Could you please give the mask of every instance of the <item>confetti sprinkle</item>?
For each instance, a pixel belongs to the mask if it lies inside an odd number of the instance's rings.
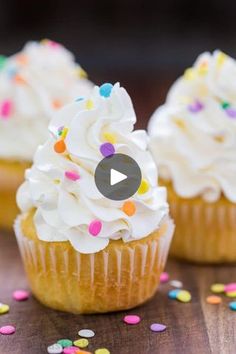
[[[55,152],[60,153],[64,153],[66,149],[66,146],[64,140],[60,140],[58,141],[54,144],[54,148]]]
[[[72,346],[73,342],[71,340],[67,339],[61,339],[57,341],[57,344],[60,344],[63,348],[70,347]]]
[[[10,325],[8,325],[0,327],[0,334],[6,335],[10,335],[15,333],[16,330],[14,326]]]
[[[141,319],[138,315],[126,315],[123,319],[123,321],[127,324],[131,325],[135,325],[139,323],[140,323]]]
[[[88,346],[89,342],[86,338],[81,338],[83,339],[79,339],[75,341],[74,342],[73,344],[78,347],[82,348],[86,348]]]
[[[232,108],[228,108],[226,109],[225,110],[225,111],[230,118],[236,118],[236,110]]]
[[[130,201],[126,201],[123,205],[122,207],[122,211],[127,215],[129,216],[133,216],[134,215],[136,211],[136,207],[134,202]]]
[[[226,109],[230,107],[230,103],[225,101],[221,102],[221,107],[224,109]]]
[[[55,110],[58,109],[59,109],[63,106],[62,102],[58,99],[54,99],[52,102],[52,105]]]
[[[193,68],[189,68],[185,70],[184,74],[184,78],[187,80],[194,80],[195,76],[196,78],[196,73],[194,69]]]
[[[211,287],[211,291],[214,293],[223,293],[225,289],[225,285],[220,283],[214,283],[216,284],[212,284]]]
[[[202,109],[203,111],[204,106],[200,101],[196,100],[195,102],[189,105],[188,106],[188,110],[193,113],[197,113],[201,111]]]
[[[76,172],[72,171],[65,171],[65,177],[69,179],[69,180],[76,181],[80,179],[80,175]]]
[[[227,55],[225,53],[221,52],[219,52],[217,56],[217,64],[218,68],[222,66],[225,61],[227,57]]]
[[[95,332],[93,330],[89,329],[83,329],[79,331],[78,334],[80,337],[89,338],[91,338],[95,336]]]
[[[113,87],[114,86],[110,83],[104,83],[104,84],[100,86],[99,91],[99,92],[101,96],[106,98],[110,97]]]
[[[206,302],[209,304],[220,304],[222,301],[221,297],[220,297],[216,295],[211,295],[206,298]]]
[[[96,350],[95,349],[95,354],[110,354],[110,351],[108,349],[104,348],[100,348]]]
[[[177,289],[173,289],[175,290],[170,290],[168,293],[168,297],[171,299],[177,299],[177,296],[181,290]]]
[[[147,180],[146,179],[142,179],[141,183],[138,189],[138,194],[145,194],[149,189],[149,184]]]
[[[115,144],[117,140],[116,141],[116,137],[115,134],[108,132],[104,132],[103,135],[103,140],[112,144]]]
[[[114,147],[111,143],[107,142],[105,143],[103,143],[100,147],[100,151],[101,153],[104,157],[108,157],[113,156],[115,152],[115,148]]]
[[[12,109],[13,105],[11,100],[6,99],[6,100],[3,101],[0,108],[0,114],[3,119],[8,119],[12,112]]]
[[[167,272],[163,272],[162,274],[161,272],[160,278],[160,282],[163,283],[167,283],[169,280],[169,274]]]
[[[165,331],[167,327],[165,327],[167,326],[162,324],[156,323],[152,323],[150,327],[151,331],[156,332],[161,332]]]
[[[170,285],[176,288],[182,288],[183,287],[183,283],[181,281],[177,280],[171,280],[169,283]]]
[[[74,353],[77,354],[93,354],[91,352],[85,351],[79,349]]]
[[[50,346],[48,346],[47,351],[50,354],[59,354],[63,352],[63,348],[60,344],[56,343]]]
[[[2,315],[8,313],[10,308],[8,305],[1,303],[0,304],[0,315]]]
[[[89,101],[88,99],[85,105],[86,109],[89,110],[93,109],[94,105],[93,101],[89,99]]]
[[[31,294],[27,291],[23,290],[17,290],[13,292],[13,298],[17,301],[24,301],[28,299],[30,295]]]
[[[2,55],[0,55],[0,70],[2,70],[6,64],[7,61],[7,57]]]
[[[76,354],[76,353],[78,349],[78,348],[74,346],[69,346],[71,347],[66,347],[63,349],[63,353],[66,354]]]
[[[191,301],[191,295],[189,291],[185,290],[180,290],[178,294],[177,295],[177,300],[181,301],[179,302],[187,303]]]
[[[234,298],[236,298],[236,291],[230,291],[225,293],[227,297]]]
[[[97,236],[101,231],[102,227],[102,222],[99,220],[95,220],[91,222],[88,229],[89,233],[93,236]]]
[[[225,284],[224,291],[227,292],[236,291],[236,283],[230,283],[226,285]]]
[[[231,302],[229,303],[229,307],[232,311],[236,311],[236,301]]]

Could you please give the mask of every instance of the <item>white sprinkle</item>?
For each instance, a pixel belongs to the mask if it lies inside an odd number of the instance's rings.
[[[80,337],[89,338],[91,338],[95,336],[95,332],[89,329],[83,329],[79,331],[78,334]]]
[[[170,285],[176,288],[182,288],[183,287],[183,283],[181,281],[177,280],[171,280],[169,283]]]
[[[52,345],[47,348],[47,352],[50,354],[59,354],[63,352],[63,348],[60,344],[56,343]]]

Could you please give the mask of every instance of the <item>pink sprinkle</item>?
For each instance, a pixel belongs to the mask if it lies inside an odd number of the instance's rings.
[[[23,290],[17,290],[13,292],[13,298],[17,301],[24,301],[28,299],[30,295],[31,294],[27,291]]]
[[[10,115],[12,111],[12,101],[8,100],[4,100],[1,105],[0,110],[0,114],[3,119],[5,119],[9,118]]]
[[[224,291],[227,292],[229,292],[236,291],[236,283],[231,283],[226,285],[225,286]]]
[[[60,47],[60,44],[52,40],[49,40],[48,43],[51,47],[56,48]]]
[[[141,318],[137,315],[128,315],[124,317],[123,320],[126,324],[134,325],[139,323],[141,320]]]
[[[72,346],[64,348],[63,353],[66,354],[75,354],[76,352],[77,350],[78,352],[78,347]]]
[[[80,179],[80,175],[77,173],[73,171],[66,171],[65,174],[65,176],[69,179],[73,181],[76,181]]]
[[[15,333],[16,330],[14,326],[8,325],[6,326],[4,326],[0,327],[0,334],[6,335],[10,335],[14,333]]]
[[[100,220],[95,220],[91,222],[89,226],[89,230],[88,228],[90,234],[93,236],[97,236],[100,232],[102,228],[102,224]]]
[[[160,282],[163,283],[167,283],[169,280],[169,274],[167,272],[163,272],[160,277]]]

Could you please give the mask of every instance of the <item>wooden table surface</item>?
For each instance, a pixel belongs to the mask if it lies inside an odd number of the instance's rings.
[[[228,300],[225,296],[221,305],[207,305],[205,299],[209,292],[210,285],[215,282],[227,282],[236,281],[236,269],[232,266],[213,267],[209,266],[197,266],[186,264],[182,264],[172,260],[166,265],[172,279],[178,279],[184,282],[184,287],[192,293],[192,303],[184,304],[168,299],[167,294],[170,286],[163,284],[153,299],[144,305],[131,311],[101,315],[88,315],[82,316],[58,312],[44,307],[32,297],[27,302],[16,302],[11,298],[13,290],[20,289],[28,289],[27,281],[25,277],[16,242],[13,234],[0,233],[0,301],[10,305],[10,313],[0,316],[0,326],[7,324],[13,324],[16,328],[16,333],[11,336],[0,336],[0,354],[36,354],[47,353],[47,346],[62,338],[78,339],[77,332],[83,328],[90,328],[96,332],[96,336],[90,340],[89,348],[93,353],[96,348],[105,347],[109,349],[112,354],[167,354],[172,353],[201,354],[214,353],[221,354],[236,353],[236,312],[230,311],[227,306]],[[141,324],[134,326],[127,326],[122,321],[123,316],[128,313],[138,314],[142,319]],[[167,324],[167,330],[162,333],[152,333],[148,327],[155,322]]]

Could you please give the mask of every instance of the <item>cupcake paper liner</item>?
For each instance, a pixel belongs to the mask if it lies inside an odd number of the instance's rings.
[[[55,309],[76,313],[87,313],[104,312],[128,309],[137,306],[153,296],[159,283],[160,275],[165,265],[174,229],[174,225],[172,221],[166,218],[163,222],[160,230],[141,240],[128,243],[113,241],[106,249],[94,254],[82,254],[74,250],[68,242],[49,243],[43,241],[30,239],[23,235],[21,229],[22,215],[15,222],[16,237],[32,291],[37,299],[44,304]]]

